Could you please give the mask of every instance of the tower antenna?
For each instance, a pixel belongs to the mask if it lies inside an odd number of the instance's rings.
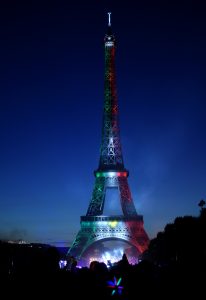
[[[108,26],[111,26],[111,12],[108,12]]]

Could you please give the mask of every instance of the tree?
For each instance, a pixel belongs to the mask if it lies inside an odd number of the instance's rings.
[[[201,207],[202,210],[203,208],[206,203],[203,199],[199,202],[198,206]]]

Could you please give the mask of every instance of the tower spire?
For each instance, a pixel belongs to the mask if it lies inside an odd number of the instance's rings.
[[[108,12],[108,26],[111,26],[111,12]]]
[[[103,116],[102,137],[100,153],[100,159],[98,171],[114,171],[112,170],[125,171],[123,160],[120,138],[118,107],[117,95],[116,86],[115,61],[115,38],[111,31],[111,12],[108,12],[108,29],[104,39],[105,49],[105,64],[104,87],[104,111]]]

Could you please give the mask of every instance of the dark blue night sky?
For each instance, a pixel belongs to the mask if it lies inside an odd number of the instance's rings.
[[[130,171],[129,183],[137,211],[144,216],[145,228],[151,238],[169,222],[173,221],[176,216],[199,214],[198,202],[206,197],[206,27],[205,10],[199,1],[132,1],[76,1],[28,1],[9,1],[0,8],[0,105],[0,238],[22,238],[28,241],[52,243],[65,243],[69,246],[80,227],[80,215],[86,215],[94,184],[93,171],[98,167],[104,94],[104,37],[107,25],[107,11],[112,10],[112,28],[117,40],[116,65],[118,98],[120,111],[120,126],[125,167]]]

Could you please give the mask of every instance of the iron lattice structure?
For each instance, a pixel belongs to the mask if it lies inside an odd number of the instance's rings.
[[[118,106],[115,75],[115,49],[116,47],[115,38],[111,30],[110,17],[109,19],[108,29],[104,39],[105,51],[104,108],[103,119],[102,136],[99,165],[98,169],[94,172],[95,176],[95,184],[91,199],[86,216],[81,216],[81,228],[76,237],[73,244],[69,250],[68,254],[80,259],[88,248],[96,242],[101,240],[116,239],[122,240],[127,242],[136,248],[139,255],[148,248],[149,239],[144,229],[142,215],[137,214],[131,194],[127,179],[129,174],[124,165],[120,139],[120,133],[118,117]],[[118,188],[120,201],[123,215],[115,216],[103,216],[106,190],[113,187]]]

